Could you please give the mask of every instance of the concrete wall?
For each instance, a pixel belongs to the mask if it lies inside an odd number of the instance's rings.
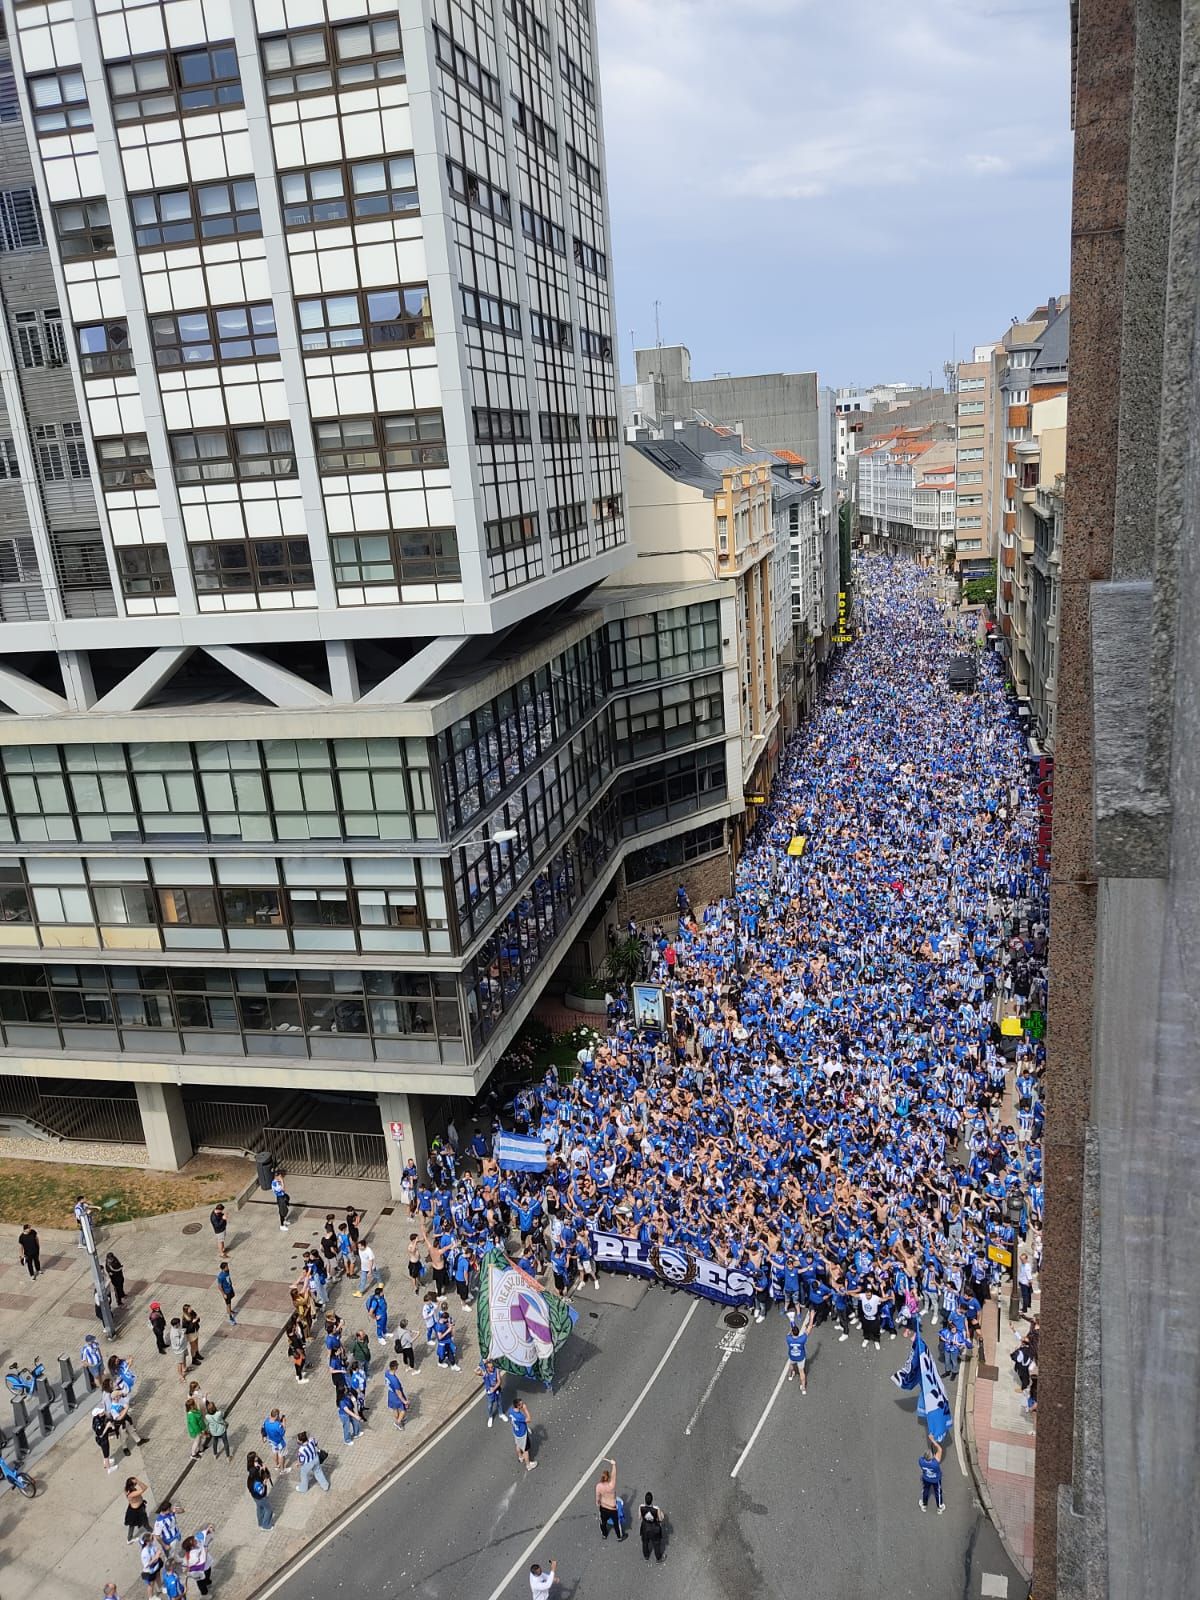
[[[649,584],[711,581],[716,577],[714,505],[699,488],[673,481],[670,476],[631,447],[623,451],[630,553],[635,557],[610,580],[615,585]]]

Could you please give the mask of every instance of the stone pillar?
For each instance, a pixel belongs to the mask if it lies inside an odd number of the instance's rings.
[[[399,1199],[401,1174],[405,1164],[410,1157],[415,1160],[421,1179],[425,1180],[428,1151],[421,1096],[411,1094],[378,1092],[377,1097],[382,1128],[387,1141],[388,1173],[392,1199]],[[391,1127],[393,1121],[402,1125],[402,1132],[398,1140],[393,1134]]]
[[[193,1148],[181,1089],[178,1085],[150,1082],[135,1083],[150,1168],[165,1171],[179,1171],[193,1155]]]

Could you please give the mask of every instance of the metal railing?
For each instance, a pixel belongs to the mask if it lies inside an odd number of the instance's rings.
[[[64,1139],[79,1139],[102,1143],[108,1142],[142,1144],[144,1139],[140,1108],[136,1098],[111,1098],[107,1096],[77,1095],[48,1095],[39,1093],[36,1102],[30,1109],[30,1115]]]
[[[186,1105],[187,1118],[195,1146],[251,1152],[260,1147],[270,1111],[266,1103],[189,1100]]]
[[[387,1143],[384,1134],[348,1132],[302,1128],[279,1128],[265,1127],[263,1131],[264,1148],[269,1149],[277,1166],[312,1175],[384,1180],[387,1176]]]

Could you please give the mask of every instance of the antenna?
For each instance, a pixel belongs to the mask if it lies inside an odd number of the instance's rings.
[[[661,349],[662,345],[660,325],[660,317],[661,301],[657,299],[654,301],[655,321],[655,328],[656,348]]]

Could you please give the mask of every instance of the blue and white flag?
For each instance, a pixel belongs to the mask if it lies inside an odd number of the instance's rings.
[[[940,1376],[937,1371],[932,1354],[917,1335],[920,1348],[920,1396],[917,1409],[919,1417],[924,1419],[930,1437],[937,1443],[941,1443],[949,1433],[952,1423],[952,1411]]]
[[[494,1157],[500,1167],[518,1171],[539,1172],[547,1170],[548,1148],[545,1142],[535,1138],[501,1132],[496,1135],[493,1148]]]
[[[901,1390],[909,1391],[916,1387],[920,1381],[920,1368],[919,1353],[921,1346],[919,1337],[914,1343],[906,1366],[891,1375],[892,1380]]]

